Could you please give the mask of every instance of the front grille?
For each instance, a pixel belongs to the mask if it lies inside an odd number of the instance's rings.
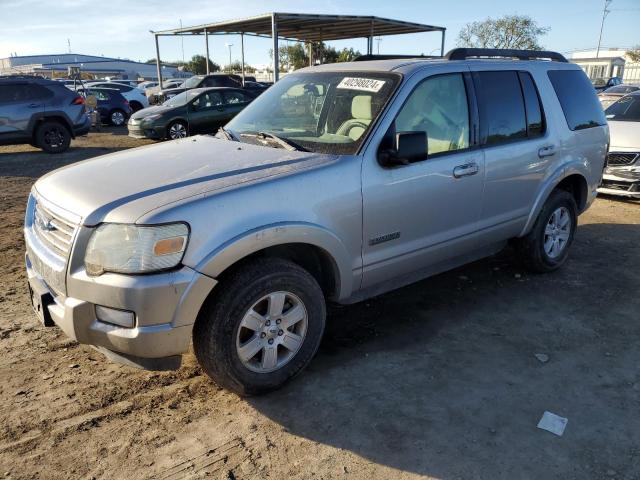
[[[36,201],[33,220],[33,229],[36,235],[43,244],[45,246],[54,253],[66,260],[70,252],[76,227],[75,223],[59,214],[55,213],[44,205],[40,201]]]
[[[607,166],[620,166],[631,165],[638,159],[639,153],[609,153],[607,156]]]

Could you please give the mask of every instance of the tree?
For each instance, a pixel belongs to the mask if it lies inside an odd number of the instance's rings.
[[[225,72],[226,72],[233,73],[231,72],[240,73],[242,70],[242,65],[240,61],[236,60],[231,63],[231,64],[226,66],[225,68]],[[244,69],[246,74],[247,73],[255,73],[256,69],[252,66],[245,63]]]
[[[346,49],[348,48],[343,48],[339,53],[338,57],[337,62],[348,62],[352,61],[356,58],[362,54],[359,51],[352,48]]]
[[[196,75],[206,74],[206,63],[207,59],[201,55],[194,55],[189,62],[187,62],[184,67],[187,71],[191,72]],[[210,72],[215,72],[220,71],[220,66],[209,59],[209,66]]]
[[[626,55],[630,58],[632,62],[640,62],[640,45],[636,45],[636,46],[629,50],[627,50]]]
[[[539,42],[539,37],[547,33],[551,29],[547,27],[540,27],[534,20],[527,16],[515,15],[507,15],[497,19],[488,18],[484,21],[468,23],[463,27],[458,36],[458,46],[463,47],[493,48],[508,49],[540,50],[542,47]]]

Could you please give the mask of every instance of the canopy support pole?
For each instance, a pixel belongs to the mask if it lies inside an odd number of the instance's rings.
[[[241,63],[242,81],[243,87],[245,83],[245,66],[244,45],[244,33],[240,33],[241,45]]]
[[[278,38],[277,17],[274,12],[271,19],[272,21],[272,29],[273,51],[273,63],[274,79],[274,83],[279,80],[279,61]]]
[[[445,31],[444,29],[440,32],[442,33],[441,46],[441,56],[444,56],[445,42]]]
[[[163,88],[162,71],[161,72],[160,54],[158,36],[157,34],[154,34],[155,39],[156,57],[157,74],[160,88],[162,90]]]
[[[209,75],[210,73],[210,61],[209,46],[208,33],[207,29],[204,30],[205,38],[206,58],[206,74]]]

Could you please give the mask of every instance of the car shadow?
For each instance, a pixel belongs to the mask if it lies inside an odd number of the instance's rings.
[[[441,479],[476,478],[603,478],[611,469],[626,479],[640,476],[640,462],[623,452],[637,451],[640,422],[637,412],[640,354],[637,348],[640,331],[638,323],[640,276],[640,225],[588,224],[579,227],[568,263],[559,271],[545,275],[532,275],[522,269],[510,247],[498,255],[358,304],[331,308],[326,334],[317,357],[303,375],[280,391],[247,400],[252,406],[292,434],[353,453],[373,463]],[[545,410],[570,418],[566,432],[562,438],[535,428]],[[536,352],[548,355],[547,363],[536,359]]]

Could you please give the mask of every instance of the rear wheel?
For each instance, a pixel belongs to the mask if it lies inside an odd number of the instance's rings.
[[[132,112],[136,112],[142,109],[143,107],[143,105],[139,102],[135,101],[131,101],[130,104],[129,104],[132,111]]]
[[[195,354],[200,364],[208,375],[221,386],[242,395],[260,394],[279,388],[309,364],[317,350],[324,330],[326,309],[323,293],[315,279],[306,271],[294,263],[280,259],[261,259],[247,264],[226,278],[204,308],[194,327],[193,340]]]
[[[575,200],[571,194],[563,190],[555,190],[546,201],[530,233],[526,236],[517,240],[517,247],[524,262],[528,269],[537,272],[549,272],[557,269],[564,264],[568,256],[569,249],[572,243],[577,226],[577,209]]]
[[[46,121],[39,125],[35,134],[35,144],[40,148],[49,153],[60,153],[66,151],[69,147],[71,139],[71,135],[67,127],[58,121]]]
[[[181,138],[184,138],[188,136],[188,127],[186,123],[182,121],[174,121],[169,127],[167,131],[167,135],[169,139],[173,140]]]
[[[126,120],[126,115],[124,111],[117,109],[112,111],[111,110],[109,117],[110,123],[115,126],[121,126],[125,124]]]

